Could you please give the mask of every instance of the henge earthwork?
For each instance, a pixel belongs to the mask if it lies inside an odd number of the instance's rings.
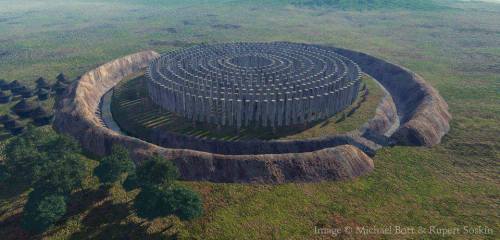
[[[163,55],[150,51],[141,52],[114,60],[88,72],[70,86],[56,104],[56,115],[53,126],[59,132],[74,136],[88,152],[101,156],[109,153],[112,145],[119,144],[126,146],[137,162],[153,154],[159,154],[175,162],[179,169],[182,179],[221,182],[250,182],[273,183],[350,179],[369,173],[374,167],[372,157],[376,150],[387,145],[381,139],[390,139],[397,144],[429,147],[439,143],[449,129],[450,114],[446,103],[435,89],[419,76],[405,68],[370,55],[350,50],[323,46],[279,42],[275,43],[233,43],[208,46],[204,45]],[[158,145],[116,132],[106,127],[99,115],[101,98],[125,77],[138,72],[148,67],[150,97],[163,108],[184,115],[187,119],[210,122],[226,126],[246,126],[251,124],[275,126],[306,122],[326,117],[348,105],[355,99],[359,85],[359,73],[363,72],[375,78],[387,91],[387,96],[381,101],[373,118],[357,130],[349,133],[320,138],[300,140],[242,141],[203,141],[185,136],[174,136],[166,133],[165,144]],[[275,71],[259,70],[277,67]],[[256,97],[261,92],[268,95]],[[300,73],[309,71],[312,75]],[[196,57],[198,53],[205,57]]]

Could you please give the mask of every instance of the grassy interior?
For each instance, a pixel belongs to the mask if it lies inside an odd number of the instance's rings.
[[[213,1],[189,0],[164,1],[128,0],[56,0],[26,1],[0,0],[0,77],[33,85],[38,76],[52,78],[61,71],[73,78],[109,60],[145,49],[163,52],[203,42],[256,41],[275,41],[282,40],[334,45],[366,52],[402,65],[420,74],[440,92],[449,105],[453,118],[450,131],[441,144],[432,148],[406,147],[386,148],[376,153],[374,173],[358,179],[344,182],[294,183],[278,185],[222,184],[202,182],[185,182],[203,194],[205,213],[202,218],[185,223],[169,217],[150,222],[136,217],[129,204],[135,193],[127,193],[118,187],[112,188],[110,195],[98,192],[95,179],[89,179],[85,192],[74,193],[70,214],[44,235],[47,239],[143,237],[153,239],[162,235],[204,239],[288,238],[295,239],[328,238],[314,233],[315,227],[337,228],[363,226],[389,226],[440,227],[487,226],[497,234],[500,230],[499,212],[500,186],[498,163],[500,156],[500,79],[500,6],[492,3],[444,1],[450,7],[436,11],[387,10],[365,11],[338,11],[320,8],[303,8],[282,2],[217,0]],[[20,229],[20,214],[29,189],[13,183],[0,185],[0,236],[4,239],[34,238]],[[343,238],[402,239],[495,239],[495,235],[461,235],[344,235]],[[87,160],[90,169],[97,164],[94,160]]]

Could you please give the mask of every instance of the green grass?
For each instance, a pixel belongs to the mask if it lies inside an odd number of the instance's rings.
[[[121,82],[115,89],[111,103],[113,116],[120,128],[129,135],[149,140],[153,131],[167,131],[202,138],[229,140],[274,139],[301,139],[327,136],[340,133],[345,133],[357,129],[375,115],[376,108],[384,95],[383,90],[368,76],[363,76],[363,81],[367,85],[366,89],[360,92],[358,98],[350,107],[330,118],[312,123],[308,126],[295,126],[283,128],[279,128],[274,131],[270,128],[242,128],[239,132],[233,128],[219,128],[214,124],[194,123],[167,111],[163,111],[149,99],[144,75],[133,75]]]
[[[325,6],[345,10],[363,10],[386,9],[398,9],[421,10],[433,10],[438,9],[439,5],[436,4],[436,1],[430,0],[296,0],[291,2],[295,4],[302,6],[325,7]]]
[[[114,187],[112,193],[103,200],[95,190],[72,201],[82,208],[67,217],[43,236],[48,239],[99,237],[117,238],[126,234],[138,238],[158,238],[164,229],[167,236],[177,233],[178,238],[218,239],[271,238],[320,239],[329,237],[314,235],[314,227],[379,226],[395,225],[428,227],[434,225],[441,227],[486,226],[494,230],[496,235],[456,235],[443,237],[450,239],[495,239],[500,229],[499,211],[500,187],[497,164],[500,157],[500,110],[499,77],[500,8],[498,4],[473,2],[439,1],[449,7],[438,11],[416,11],[392,9],[388,11],[333,11],[328,8],[304,8],[280,2],[258,5],[251,1],[177,1],[171,4],[134,0],[126,1],[68,0],[14,1],[0,0],[0,78],[17,79],[30,84],[40,75],[51,78],[62,71],[73,78],[100,64],[120,56],[146,49],[162,52],[177,49],[183,45],[205,42],[250,41],[290,41],[328,44],[360,50],[408,67],[421,75],[438,90],[448,103],[452,114],[451,130],[440,145],[432,148],[397,147],[383,149],[375,156],[375,171],[370,175],[351,181],[273,185],[221,184],[202,182],[185,182],[200,192],[204,198],[205,215],[198,220],[183,222],[170,218],[149,222],[136,218],[132,210],[120,203],[131,201],[135,192],[126,193]],[[27,195],[27,189],[11,183],[0,186],[0,235],[5,239],[30,238],[19,227],[18,216]],[[370,239],[443,239],[436,235],[413,236],[369,235]],[[232,24],[242,26],[237,29],[212,28],[213,24]],[[169,33],[166,28],[175,28],[178,33]],[[342,236],[348,239],[363,236]],[[91,183],[89,189],[99,188]]]

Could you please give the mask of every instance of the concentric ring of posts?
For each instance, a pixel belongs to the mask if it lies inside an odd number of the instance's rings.
[[[147,73],[147,84],[151,99],[163,108],[191,120],[238,127],[251,125],[278,127],[307,123],[329,117],[347,107],[356,99],[360,87],[361,72],[356,63],[336,53],[330,48],[318,45],[303,44],[283,42],[271,43],[232,43],[208,45],[204,44],[164,54],[150,64]]]

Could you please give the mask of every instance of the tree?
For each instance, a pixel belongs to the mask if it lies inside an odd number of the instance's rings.
[[[99,166],[94,169],[94,175],[96,175],[102,183],[106,183],[106,184],[115,182],[119,180],[123,173],[132,173],[135,167],[134,163],[129,156],[128,151],[123,147],[118,145],[114,145],[112,149],[112,153],[108,156],[103,158]]]
[[[155,155],[138,167],[137,171],[137,180],[141,186],[149,185],[164,186],[169,186],[173,184],[175,180],[179,177],[179,173],[177,168],[172,161],[167,160],[159,155]]]
[[[162,189],[154,186],[144,186],[136,197],[133,205],[136,210],[138,216],[143,218],[152,219],[162,216],[169,215],[172,209],[168,209],[168,204],[166,205],[159,203],[161,197],[161,193]]]
[[[25,180],[29,183],[34,185],[34,189],[29,196],[23,212],[23,227],[28,230],[34,232],[41,232],[50,227],[64,215],[66,211],[66,196],[82,185],[83,180],[87,177],[88,173],[86,166],[80,154],[82,150],[76,140],[66,136],[59,135],[53,132],[29,127],[27,132],[9,141],[4,150],[5,156],[5,165],[1,167],[6,169],[7,174]]]
[[[85,165],[80,156],[81,155],[68,153],[60,158],[60,160],[52,161],[48,164],[46,169],[43,175],[35,184],[35,189],[45,189],[46,192],[61,194],[65,195],[69,194],[74,190],[82,186],[83,180],[87,177],[88,173],[86,169]]]
[[[56,159],[66,154],[72,154],[81,153],[81,148],[78,142],[73,138],[69,136],[65,135],[56,135],[56,136],[50,139],[46,143],[41,145],[40,148],[41,151],[44,151],[54,159]]]
[[[194,192],[188,189],[182,187],[176,186],[168,188],[162,187],[164,188],[153,186],[144,186],[134,201],[134,207],[136,210],[138,216],[149,219],[171,215],[173,214],[177,216],[182,220],[189,220],[199,216],[202,214],[202,202],[200,197]]]
[[[48,143],[51,139],[55,137],[53,133],[40,130],[41,129],[35,129],[30,127],[27,132],[12,139],[6,146],[4,151],[5,155],[5,164],[8,171],[13,176],[28,183],[33,183],[38,180],[41,176],[49,159],[46,153],[40,150],[40,146]]]
[[[202,215],[202,201],[198,194],[186,188],[173,185],[175,181],[179,176],[179,172],[173,162],[156,155],[151,158],[138,167],[136,171],[136,175],[130,175],[127,179],[129,187],[134,187],[134,184],[142,187],[140,192],[134,201],[134,206],[138,216],[149,219],[175,214],[182,220],[189,220]]]
[[[130,191],[139,187],[140,187],[138,182],[137,175],[135,174],[129,174],[123,183],[123,187],[126,191]]]
[[[4,164],[0,164],[0,182],[3,182],[10,178],[10,174],[7,169],[7,168]]]
[[[23,214],[23,219],[22,224],[24,229],[37,233],[39,233],[44,231],[50,227],[62,217],[66,212],[66,200],[64,196],[60,195],[45,195],[35,190],[29,196],[28,201],[24,209]]]
[[[173,187],[169,192],[169,198],[172,204],[173,202],[174,214],[182,220],[190,220],[197,217],[201,216],[203,210],[202,205],[202,201],[199,195],[193,191],[189,189],[181,187]]]
[[[4,152],[6,157],[5,164],[10,175],[25,181],[30,184],[38,185],[43,184],[63,192],[68,192],[75,188],[75,185],[79,185],[86,175],[85,166],[82,161],[79,154],[81,150],[77,142],[73,139],[66,136],[58,135],[51,131],[47,131],[30,127],[27,132],[13,139],[7,144]]]

